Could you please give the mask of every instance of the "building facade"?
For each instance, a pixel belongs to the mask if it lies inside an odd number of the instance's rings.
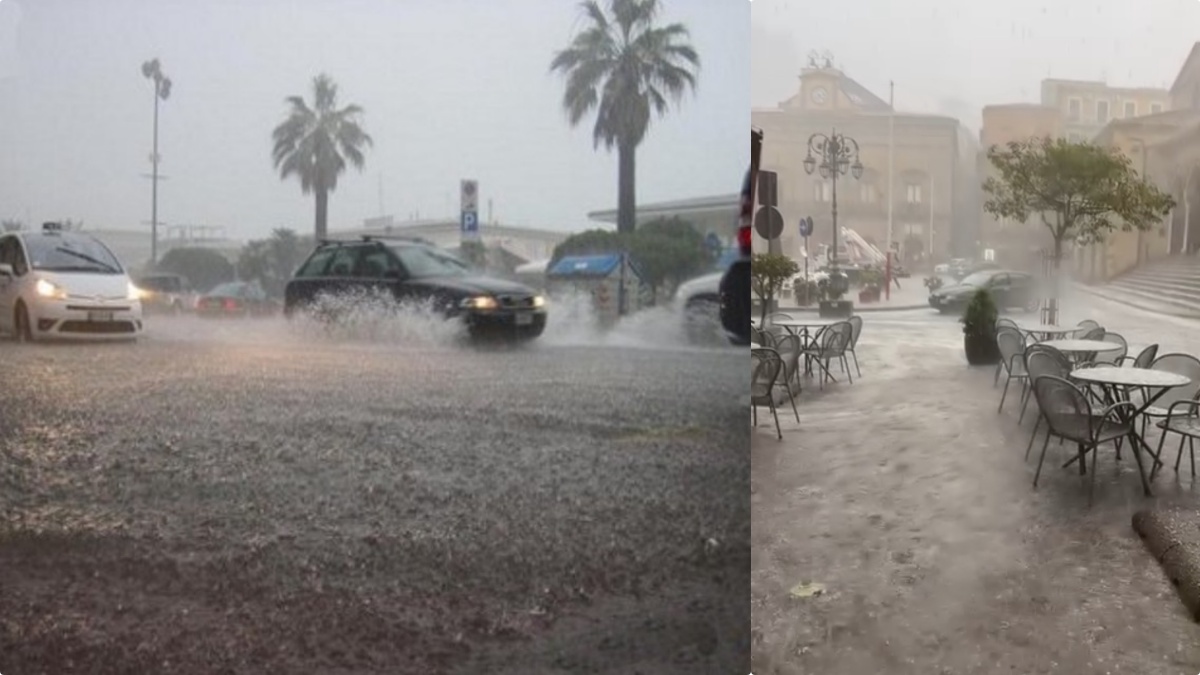
[[[1101,81],[1046,79],[1041,83],[1041,104],[1058,110],[1062,119],[1062,136],[1073,142],[1083,142],[1091,140],[1111,121],[1129,119],[1166,112],[1171,107],[1171,96],[1168,90],[1156,88],[1132,88],[1112,87]]]
[[[987,106],[982,109],[982,124],[980,132],[980,147],[977,157],[977,174],[981,182],[998,175],[987,156],[993,146],[1003,147],[1012,142],[1022,142],[1037,138],[1059,138],[1062,134],[1062,116],[1056,107],[1031,103],[1017,103]],[[1025,222],[998,219],[983,211],[982,206],[988,195],[982,194],[979,215],[981,249],[990,250],[996,263],[1015,268],[1028,268],[1037,256],[1035,254],[1049,243],[1050,233],[1038,217]]]
[[[985,153],[992,146],[1039,137],[1059,138],[1078,143],[1087,142],[1115,149],[1129,157],[1138,173],[1153,181],[1167,180],[1162,173],[1163,161],[1155,161],[1156,153],[1193,115],[1171,111],[1178,97],[1167,89],[1136,87],[1113,87],[1099,81],[1047,79],[1041,82],[1041,99],[1039,104],[1024,103],[989,106],[984,109],[980,156],[978,168],[981,179],[995,175]],[[1072,246],[1067,264],[1079,278],[1094,281],[1110,279],[1149,259],[1166,254],[1170,237],[1170,219],[1146,233],[1117,231],[1108,235],[1102,243],[1086,246]],[[1033,251],[1050,246],[1053,240],[1038,217],[1027,223],[1011,223],[997,220],[981,210],[980,217],[984,242],[1000,256],[1018,260],[1028,259]],[[1182,92],[1187,85],[1176,83]]]
[[[810,252],[832,243],[832,211],[835,189],[839,226],[851,229],[882,250],[887,247],[889,194],[892,206],[891,243],[908,264],[972,253],[977,239],[978,182],[975,175],[977,142],[958,120],[944,116],[895,113],[891,105],[827,62],[812,61],[800,74],[799,92],[773,109],[752,110],[752,125],[765,131],[761,170],[778,173],[778,206],[786,223],[780,244],[784,253],[798,258],[805,250],[799,231],[800,218],[812,217],[815,230],[807,245]],[[829,135],[835,132],[856,140],[864,171],[858,180],[848,173],[835,181],[804,171],[810,140],[815,134]],[[889,138],[893,138],[892,181],[889,187]],[[766,250],[767,242],[756,236],[754,250]]]

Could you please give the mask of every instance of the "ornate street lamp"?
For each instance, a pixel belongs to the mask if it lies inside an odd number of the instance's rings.
[[[814,134],[808,139],[808,154],[803,163],[806,173],[810,175],[816,170],[823,179],[831,180],[831,209],[833,228],[833,259],[831,263],[830,284],[840,286],[841,294],[849,290],[846,278],[839,271],[838,249],[839,229],[837,219],[837,181],[839,176],[844,176],[849,172],[856,180],[861,178],[864,168],[859,159],[859,148],[856,140],[838,133],[835,128],[829,136],[820,133]]]
[[[157,186],[159,181],[158,170],[159,159],[158,148],[158,108],[159,100],[165,100],[169,97],[172,81],[162,72],[158,58],[143,63],[141,70],[145,78],[153,80],[155,85],[154,104],[153,150],[151,158],[153,168],[152,181],[152,238],[151,265],[157,264]]]

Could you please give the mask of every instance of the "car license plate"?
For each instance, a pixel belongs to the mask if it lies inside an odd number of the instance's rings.
[[[113,312],[109,311],[92,311],[88,313],[88,322],[109,322],[113,321]]]
[[[533,320],[533,315],[530,313],[518,313],[515,317],[515,324],[518,326],[527,326],[532,324]]]

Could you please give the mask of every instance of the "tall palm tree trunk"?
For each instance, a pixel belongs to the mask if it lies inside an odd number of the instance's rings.
[[[328,191],[319,189],[315,191],[315,236],[318,241],[326,238],[327,232],[328,198]]]
[[[636,144],[621,141],[618,146],[618,233],[631,233],[636,229],[635,168],[635,160]]]

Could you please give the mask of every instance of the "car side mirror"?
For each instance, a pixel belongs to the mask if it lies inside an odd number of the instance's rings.
[[[401,271],[397,269],[391,269],[384,272],[384,278],[391,280],[403,280],[403,275]]]
[[[13,277],[15,273],[13,268],[11,264],[4,263],[0,263],[0,277]]]

